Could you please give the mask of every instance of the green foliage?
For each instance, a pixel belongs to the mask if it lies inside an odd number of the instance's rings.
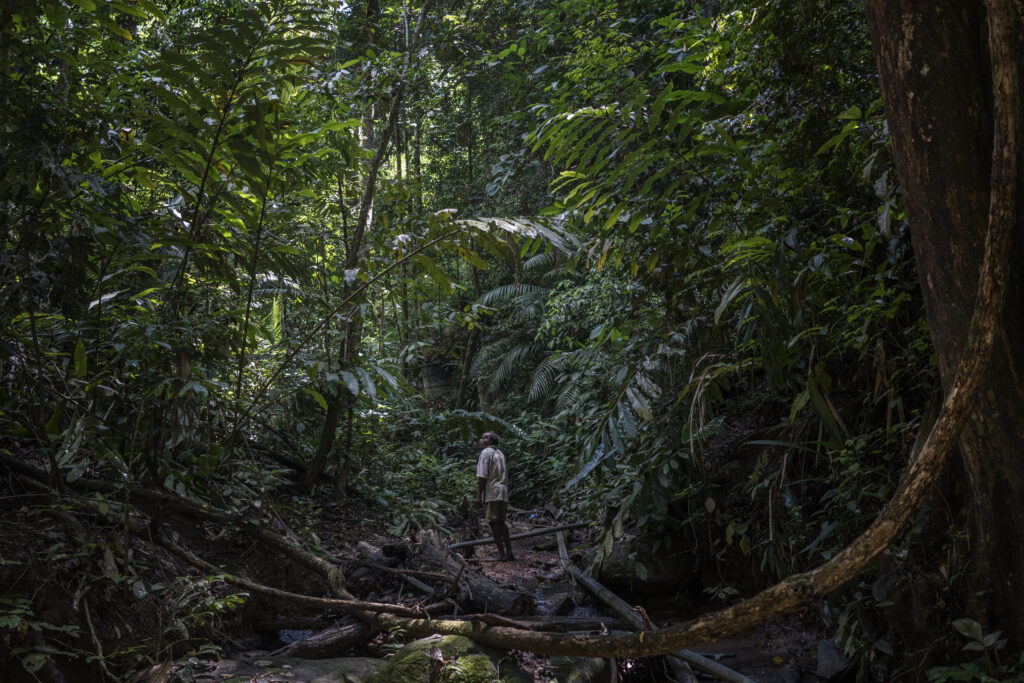
[[[160,654],[164,652],[203,656],[218,655],[220,648],[207,640],[213,631],[221,625],[225,615],[241,607],[249,595],[243,593],[235,594],[227,592],[223,577],[211,576],[202,578],[179,577],[169,586],[158,584],[151,589],[163,593],[165,610],[162,614]]]
[[[396,452],[386,454],[386,467],[376,474],[382,479],[380,485],[372,488],[372,495],[386,512],[390,534],[404,535],[426,527],[440,527],[457,508],[458,504],[475,492],[475,462],[468,457],[459,459],[432,450],[432,444],[413,444]]]
[[[935,376],[860,3],[815,0],[711,3],[563,0],[543,6],[509,0],[453,6],[430,14],[418,50],[405,43],[414,7],[385,2],[352,8],[304,2],[199,3],[173,13],[151,3],[17,1],[3,19],[4,136],[0,146],[0,321],[4,334],[0,419],[15,445],[47,455],[67,483],[92,476],[149,483],[226,508],[253,522],[263,521],[294,475],[286,458],[333,476],[337,490],[380,502],[392,532],[400,535],[456,517],[474,491],[475,435],[487,428],[502,434],[515,502],[559,502],[585,520],[610,519],[608,538],[635,524],[665,547],[693,547],[725,573],[780,576],[831,557],[885,504],[898,479]],[[175,630],[204,626],[181,616],[192,610],[210,624],[224,608],[199,584],[175,587]],[[427,403],[417,394],[427,364],[451,372],[454,392]],[[866,619],[850,618],[848,635],[859,650],[885,655]],[[714,596],[728,601],[735,590],[725,575]]]
[[[910,407],[922,404],[936,381],[914,285],[905,221],[895,186],[863,18],[856,3],[799,2],[794,14],[780,7],[733,3],[716,13],[697,13],[679,5],[564,2],[518,45],[541,42],[553,57],[529,76],[547,88],[520,116],[534,124],[518,163],[540,156],[554,168],[554,203],[544,211],[582,236],[585,245],[553,285],[519,271],[479,300],[496,308],[473,370],[508,407],[527,402],[540,408],[539,423],[562,427],[559,462],[576,459],[575,476],[563,476],[572,504],[591,519],[616,509],[619,523],[638,523],[668,544],[699,535],[707,554],[727,566],[737,557],[770,575],[781,576],[834,553],[882,507],[897,479],[917,421]],[[516,55],[505,49],[494,56],[507,68]],[[503,160],[502,173],[517,161]]]
[[[928,680],[937,682],[954,681],[974,681],[988,683],[1011,681],[1019,681],[1024,670],[1024,653],[1014,661],[1004,661],[999,654],[1005,649],[1007,641],[1003,638],[1001,630],[986,634],[980,623],[968,618],[961,618],[953,622],[953,626],[967,641],[962,648],[962,652],[979,655],[974,659],[963,662],[955,666],[937,666],[928,670]]]
[[[35,674],[55,656],[76,656],[80,653],[72,649],[57,647],[38,641],[31,637],[33,633],[44,633],[58,639],[63,636],[75,639],[81,634],[77,625],[56,625],[40,619],[36,617],[31,600],[25,597],[13,596],[0,597],[0,635],[5,645],[10,646],[10,653],[20,661],[24,670],[30,674]]]
[[[840,608],[837,621],[835,640],[848,658],[858,662],[860,671],[878,676],[884,669],[884,662],[895,654],[893,646],[885,637],[886,631],[880,611],[893,605],[889,598],[892,582],[888,577],[879,577],[872,582],[860,581]]]

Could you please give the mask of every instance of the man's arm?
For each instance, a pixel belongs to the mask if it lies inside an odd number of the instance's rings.
[[[476,499],[477,504],[483,504],[485,501],[485,494],[487,479],[490,467],[489,456],[490,456],[489,449],[485,448],[481,453],[478,459],[476,473],[478,480],[478,489]]]

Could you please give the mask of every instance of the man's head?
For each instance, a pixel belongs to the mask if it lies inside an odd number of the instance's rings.
[[[491,431],[488,431],[483,433],[479,440],[480,446],[484,448],[491,446],[495,446],[499,442],[499,438],[497,434]]]

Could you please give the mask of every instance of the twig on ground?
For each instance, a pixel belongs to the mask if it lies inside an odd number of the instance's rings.
[[[88,600],[86,599],[82,602],[84,609],[86,620],[97,654],[97,660],[104,676],[104,680],[109,679],[114,681],[119,680],[109,670],[106,663],[102,645],[97,635],[93,624],[89,607]]]

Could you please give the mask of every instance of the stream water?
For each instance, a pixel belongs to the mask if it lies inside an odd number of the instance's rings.
[[[567,582],[555,581],[542,583],[533,591],[533,596],[536,602],[536,611],[539,616],[549,616],[554,615],[566,617],[595,617],[602,616],[601,611],[595,607],[587,604],[580,604],[581,596],[577,588]]]

